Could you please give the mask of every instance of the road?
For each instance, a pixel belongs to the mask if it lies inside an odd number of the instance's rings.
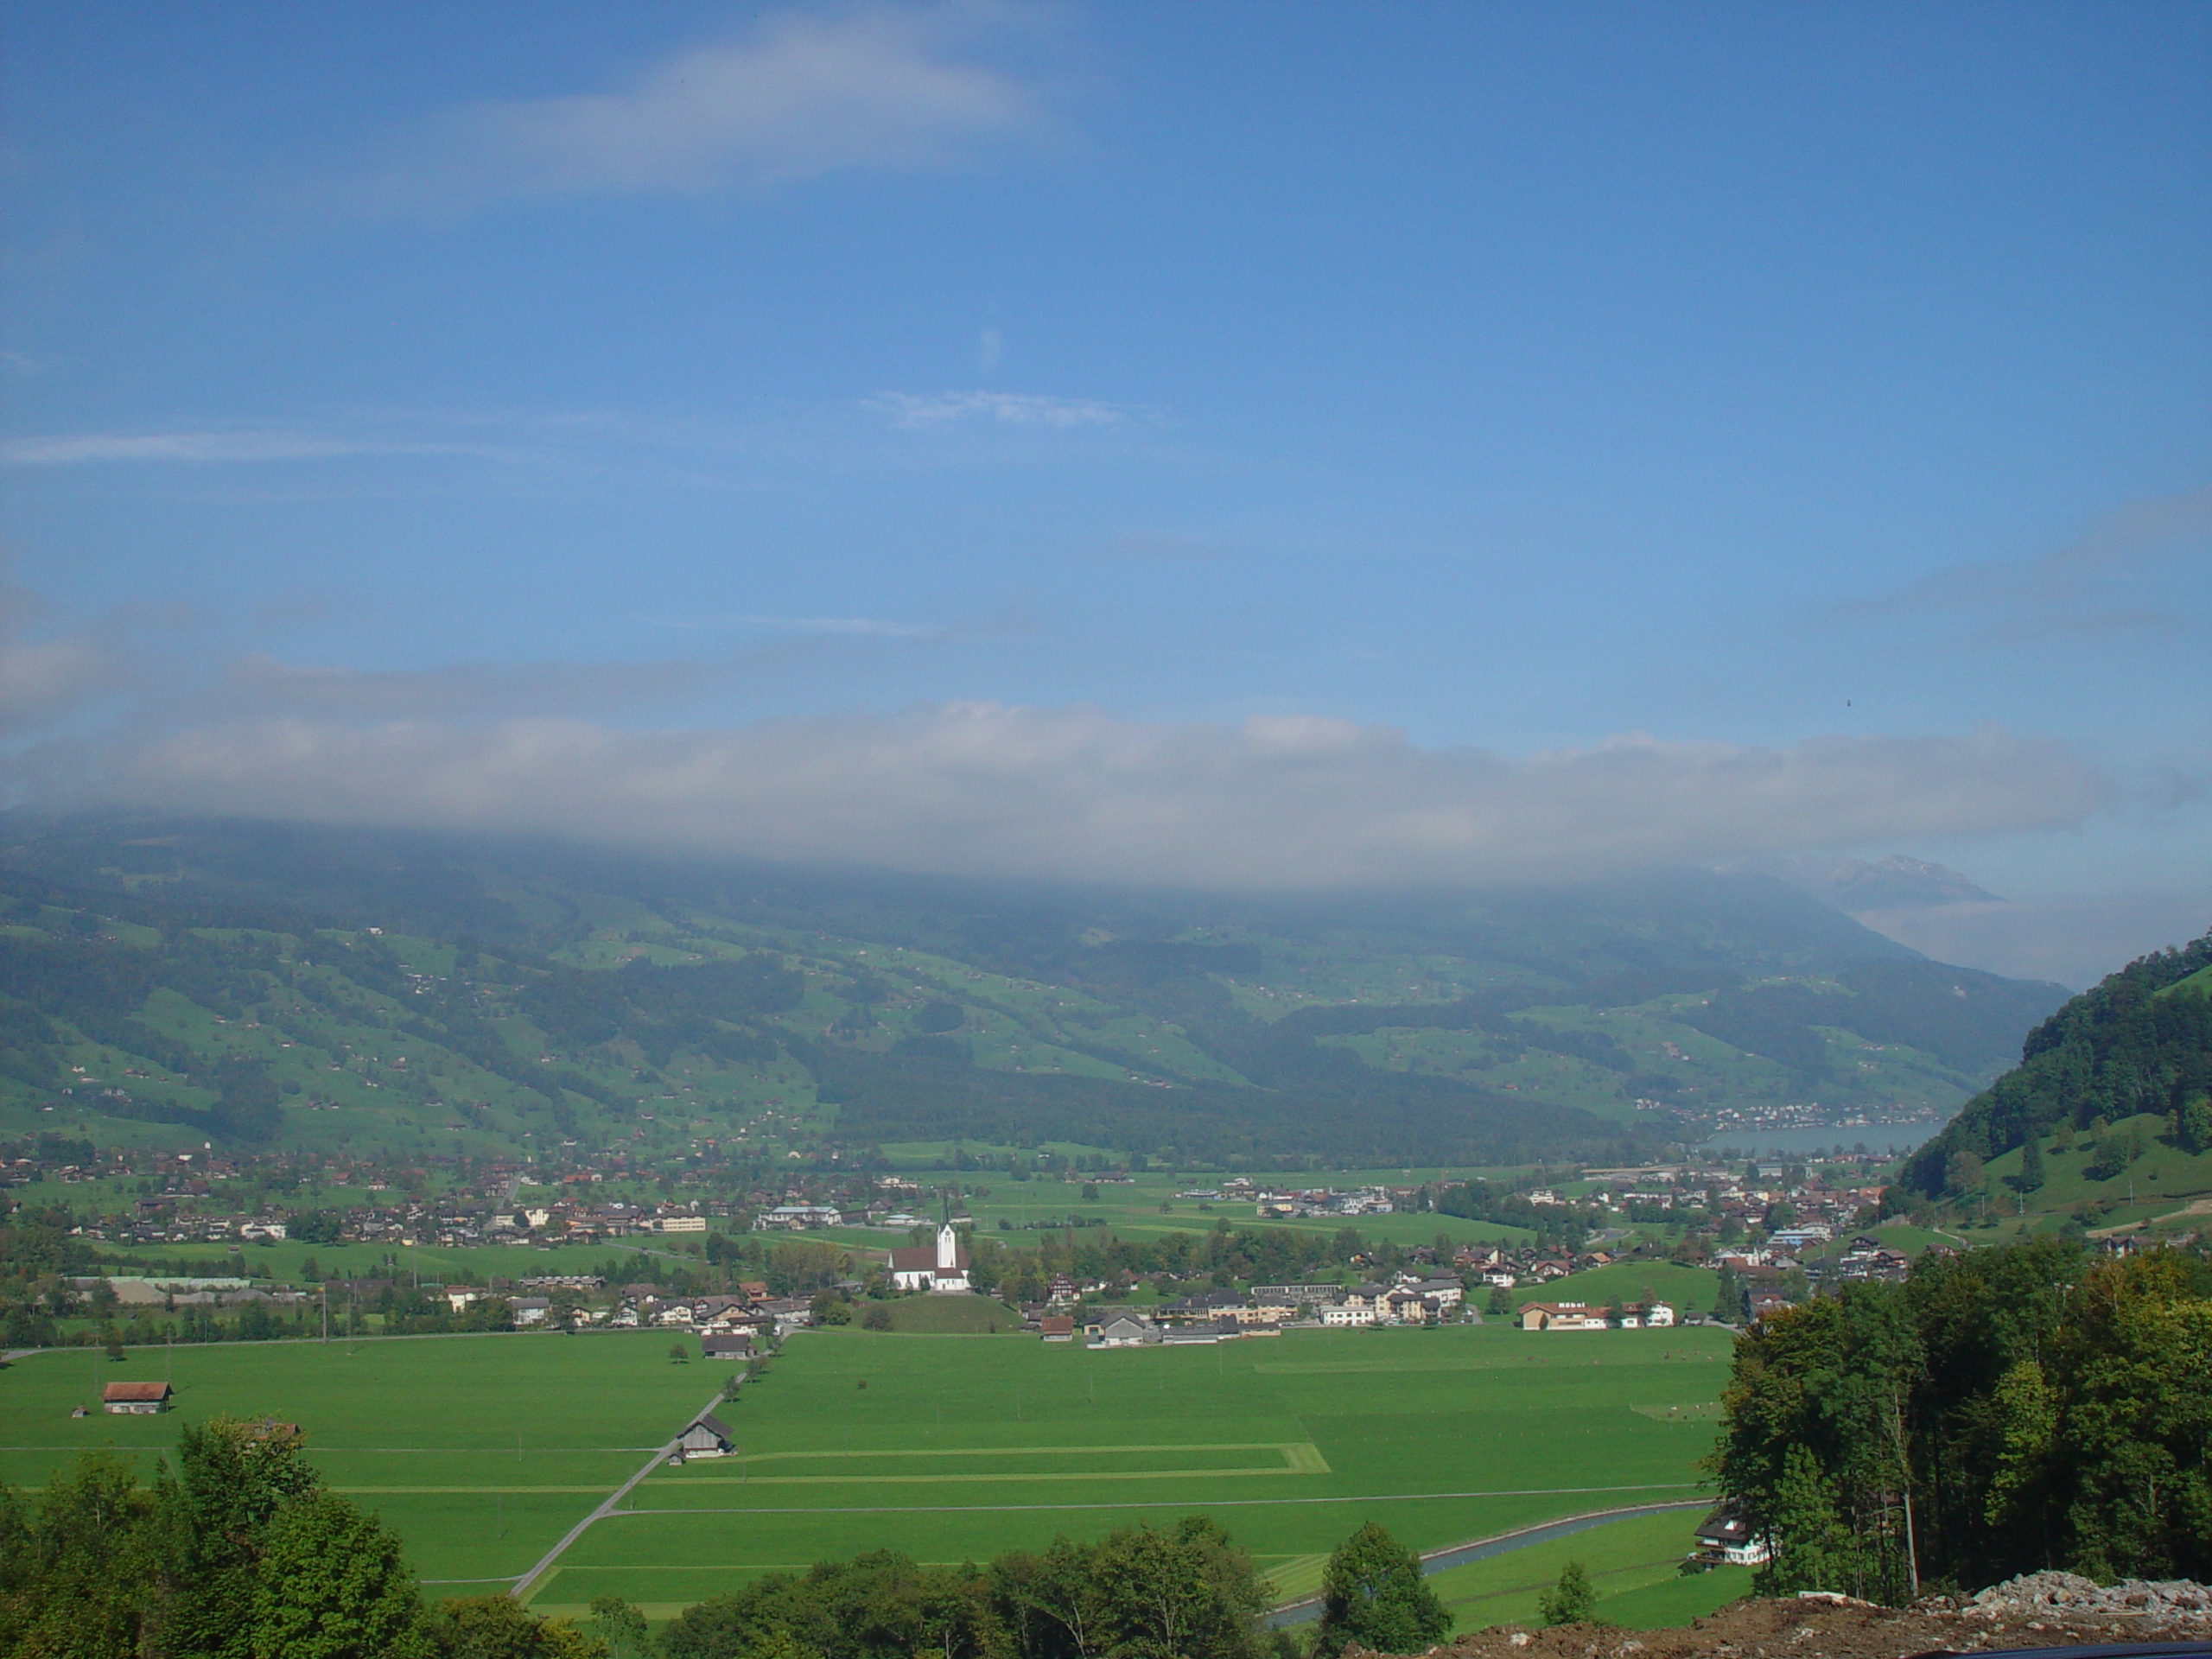
[[[710,1411],[725,1398],[720,1389],[663,1445],[656,1449],[645,1463],[562,1537],[534,1566],[515,1581],[508,1594],[518,1600],[524,1600],[532,1586],[550,1570],[563,1554],[595,1522],[607,1516],[652,1470],[662,1465],[677,1450],[682,1433],[701,1415]]]
[[[1714,1501],[1710,1497],[1631,1506],[1596,1511],[1538,1524],[1423,1554],[1420,1559],[1424,1577],[1470,1562],[1518,1550],[1613,1522],[1669,1511],[1710,1508]],[[1262,1619],[1262,1629],[1278,1629],[1319,1619],[1323,1599],[1317,1594],[1271,1609]]]

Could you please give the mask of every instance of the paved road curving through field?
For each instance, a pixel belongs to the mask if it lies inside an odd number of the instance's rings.
[[[1459,1566],[1536,1545],[1604,1524],[1653,1514],[1710,1507],[1713,1500],[1709,1497],[1675,1500],[1594,1511],[1527,1527],[1427,1553],[1420,1557],[1424,1577]],[[1315,1620],[1321,1615],[1322,1597],[1318,1594],[1279,1605],[1262,1615],[1262,1629],[1278,1629]]]

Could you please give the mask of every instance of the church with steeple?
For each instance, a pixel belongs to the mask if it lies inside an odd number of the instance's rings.
[[[948,1220],[938,1230],[934,1244],[893,1249],[890,1252],[891,1275],[895,1287],[900,1290],[925,1290],[938,1294],[966,1293],[971,1290],[969,1276],[969,1257],[957,1234]]]

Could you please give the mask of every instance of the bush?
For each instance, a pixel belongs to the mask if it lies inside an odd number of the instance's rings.
[[[1539,1618],[1544,1626],[1595,1622],[1596,1594],[1583,1564],[1577,1560],[1567,1561],[1554,1586],[1540,1596]]]

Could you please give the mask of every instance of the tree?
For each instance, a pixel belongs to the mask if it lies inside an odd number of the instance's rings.
[[[1953,1154],[1945,1166],[1944,1182],[1946,1190],[1955,1197],[1967,1197],[1980,1185],[1984,1160],[1970,1150],[1961,1150]]]
[[[175,1566],[160,1503],[138,1485],[129,1466],[104,1453],[80,1457],[73,1470],[54,1474],[28,1514],[12,1494],[0,1494],[0,1652],[102,1658],[143,1652],[158,1618],[157,1588]]]
[[[2023,1144],[2021,1167],[2013,1183],[2023,1194],[2036,1192],[2045,1184],[2046,1177],[2044,1156],[2039,1133],[2031,1132]]]
[[[1321,1659],[1338,1654],[1349,1642],[1389,1655],[1416,1653],[1433,1644],[1451,1630],[1451,1615],[1422,1576],[1418,1555],[1400,1545],[1380,1524],[1367,1522],[1336,1548],[1329,1559],[1323,1579],[1323,1611],[1313,1652]]]
[[[589,1629],[607,1647],[610,1659],[647,1659],[652,1649],[648,1623],[644,1613],[620,1597],[604,1595],[594,1598],[590,1605]]]
[[[688,1346],[679,1340],[671,1344],[668,1353],[672,1363],[681,1364],[688,1363],[690,1356]]]
[[[397,1539],[374,1517],[334,1494],[321,1492],[286,1508],[268,1531],[253,1604],[250,1650],[253,1659],[430,1659],[435,1652],[413,1577],[405,1566]]]
[[[1859,1577],[1849,1535],[1843,1527],[1815,1457],[1801,1443],[1787,1449],[1783,1473],[1764,1521],[1771,1554],[1753,1578],[1755,1594],[1783,1598],[1802,1591],[1837,1591],[1856,1587]]]
[[[489,1595],[451,1599],[443,1604],[431,1622],[430,1631],[439,1659],[608,1659],[610,1647],[596,1634],[585,1633],[563,1620],[548,1620],[532,1613],[508,1595]],[[638,1620],[638,1630],[644,1631],[643,1618],[620,1603]]]
[[[175,1591],[164,1617],[164,1640],[172,1651],[185,1655],[223,1655],[233,1659],[245,1654],[267,1536],[284,1507],[305,1499],[319,1487],[320,1477],[306,1459],[303,1437],[287,1426],[219,1417],[181,1429],[177,1447],[178,1473],[174,1481],[158,1489],[176,1529],[181,1556]]]
[[[1513,1311],[1513,1303],[1507,1287],[1500,1285],[1493,1287],[1488,1300],[1487,1312],[1493,1316],[1510,1318]]]
[[[1724,1266],[1720,1270],[1713,1314],[1713,1319],[1732,1324],[1741,1318],[1743,1313],[1742,1294],[1736,1273],[1732,1267]]]
[[[1572,1559],[1565,1564],[1554,1586],[1539,1597],[1539,1619],[1544,1626],[1595,1622],[1596,1594],[1582,1562]]]
[[[2198,1094],[2182,1102],[2176,1113],[2176,1132],[2183,1149],[2193,1154],[2212,1150],[2212,1095]]]

